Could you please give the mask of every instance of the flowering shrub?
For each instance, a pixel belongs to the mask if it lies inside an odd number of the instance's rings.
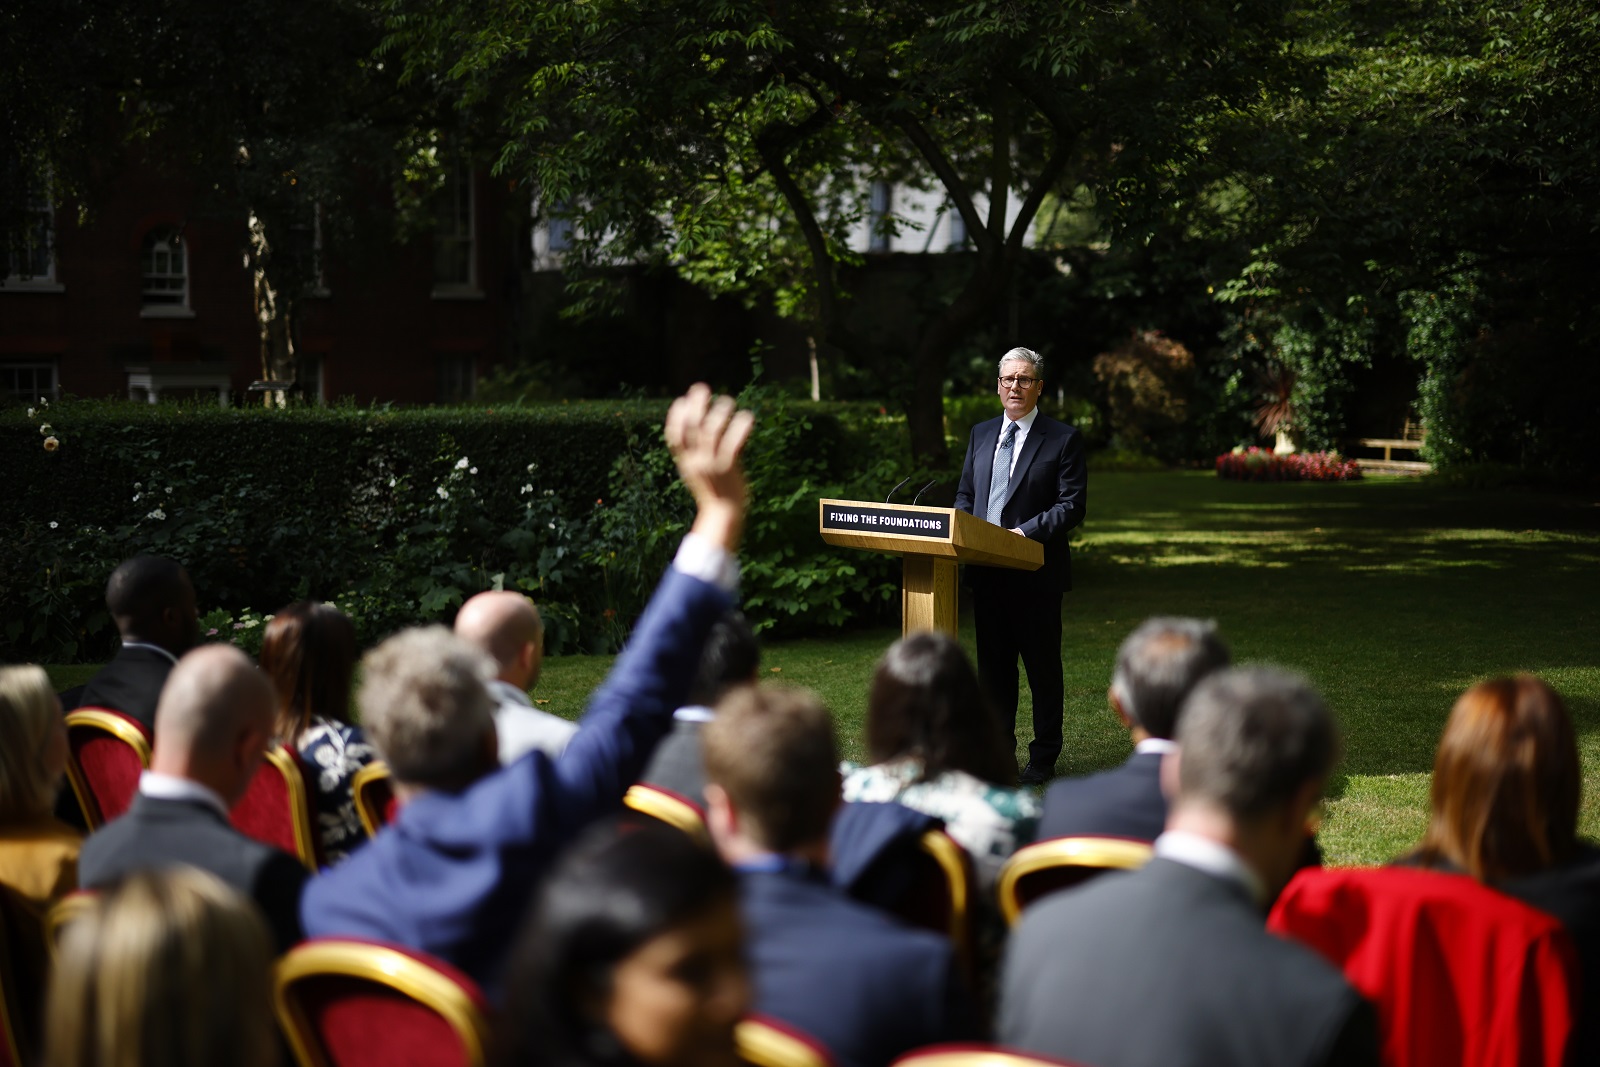
[[[1220,477],[1246,481],[1342,481],[1360,479],[1361,473],[1358,464],[1334,452],[1292,453],[1281,455],[1259,447],[1239,448],[1216,457],[1216,472]]]

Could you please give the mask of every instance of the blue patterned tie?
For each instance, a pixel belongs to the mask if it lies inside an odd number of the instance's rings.
[[[1017,422],[1010,421],[995,455],[991,477],[991,484],[986,517],[988,522],[997,525],[1001,525],[1001,515],[1008,488],[1014,444],[1017,431]]]

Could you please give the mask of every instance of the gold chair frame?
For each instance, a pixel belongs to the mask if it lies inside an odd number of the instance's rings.
[[[69,733],[74,727],[86,726],[109,734],[133,748],[144,768],[149,769],[151,758],[151,744],[137,725],[112,710],[94,707],[76,709],[65,716],[65,723]],[[70,748],[67,768],[68,780],[90,831],[98,829],[103,823],[99,805],[94,798],[75,753]]]
[[[1049,869],[1071,867],[1106,870],[1139,868],[1153,856],[1153,847],[1148,843],[1112,837],[1064,837],[1034,843],[1016,851],[1000,870],[996,890],[1002,913],[1008,925],[1014,925],[1024,908],[1017,898],[1018,883],[1028,875]]]
[[[299,1067],[328,1067],[299,1002],[289,994],[289,988],[300,979],[337,975],[372,981],[395,990],[435,1011],[448,1023],[464,1047],[470,1067],[483,1067],[489,1027],[486,1018],[465,989],[448,977],[423,962],[383,945],[329,940],[301,944],[279,958],[274,967],[273,994],[275,1011]]]
[[[361,825],[369,838],[375,836],[382,826],[376,813],[370,810],[364,799],[364,789],[375,780],[392,779],[392,775],[386,763],[381,760],[376,760],[360,768],[351,780],[353,798]]]
[[[943,872],[950,894],[951,913],[948,934],[956,950],[959,962],[970,972],[971,958],[969,900],[972,876],[970,862],[961,846],[942,830],[929,830],[919,838],[919,850],[932,857]]]
[[[710,839],[703,815],[692,803],[674,794],[656,787],[640,783],[630,787],[624,798],[624,804],[630,809],[679,829],[701,843],[709,843]]]
[[[60,940],[66,927],[95,906],[98,894],[92,890],[79,890],[68,894],[58,900],[46,910],[42,922],[46,945],[53,961],[58,952]]]
[[[926,1051],[914,1050],[894,1060],[891,1067],[1067,1067],[1067,1062],[1049,1057],[1029,1055],[994,1046],[972,1045],[949,1047],[932,1046]]]
[[[297,858],[314,874],[319,870],[317,859],[317,839],[313,822],[312,807],[305,780],[305,774],[295,754],[280,744],[273,744],[264,753],[264,762],[271,764],[286,784],[292,813],[292,830]]]
[[[832,1061],[807,1042],[763,1020],[756,1018],[745,1018],[736,1023],[735,1038],[737,1053],[740,1059],[753,1067],[833,1067]]]

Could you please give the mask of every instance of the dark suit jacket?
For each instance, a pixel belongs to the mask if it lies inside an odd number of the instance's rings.
[[[640,781],[677,793],[704,808],[705,771],[700,744],[700,734],[704,724],[696,721],[675,721],[671,731],[658,745]]]
[[[902,1053],[925,1044],[979,1037],[970,996],[958,972],[950,942],[934,933],[907,928],[875,910],[848,899],[828,884],[824,874],[792,867],[778,872],[744,872],[739,878],[754,992],[754,1010],[798,1028],[828,1046],[840,1067],[883,1067]]]
[[[1043,899],[1025,912],[1011,940],[1003,973],[999,1040],[1006,1045],[1102,1067],[1213,1067],[1296,1067],[1300,1065],[1378,1063],[1376,1014],[1335,969],[1310,950],[1267,933],[1262,912],[1238,885],[1159,857],[1137,872],[1107,874],[1081,887]]]
[[[1169,805],[1160,790],[1159,774],[1162,758],[1158,753],[1135,754],[1118,767],[1084,777],[1059,780],[1046,791],[1037,840],[1070,836],[1112,836],[1152,842],[1164,829]]]
[[[556,761],[536,750],[458,793],[431,792],[412,799],[376,837],[340,865],[311,881],[302,903],[303,922],[310,936],[357,936],[391,941],[438,956],[465,971],[491,994],[496,992],[504,959],[535,886],[560,850],[595,819],[621,810],[621,799],[672,722],[671,711],[682,703],[697,671],[702,647],[713,624],[732,606],[731,596],[715,586],[670,569],[640,620],[628,645],[593,698],[577,733]]]
[[[213,809],[199,802],[148,797],[138,794],[127,812],[89,837],[83,845],[78,864],[79,882],[84,888],[100,889],[135,871],[187,865],[206,870],[260,905],[280,953],[303,938],[297,908],[310,872],[294,857],[239,833]]]
[[[1082,437],[1075,428],[1040,414],[1035,419],[1013,468],[1000,526],[1018,529],[1026,536],[1044,544],[1044,564],[1039,572],[1014,571],[998,568],[969,567],[972,581],[1044,581],[1054,590],[1062,592],[1071,589],[1070,531],[1083,521],[1086,505],[1086,461]],[[994,455],[1005,419],[1003,415],[973,427],[954,503],[956,508],[983,518],[987,512]]]
[[[174,664],[160,653],[144,648],[122,648],[81,690],[76,703],[71,707],[63,707],[69,711],[81,707],[104,707],[119,711],[139,721],[153,737],[155,713],[161,691]]]

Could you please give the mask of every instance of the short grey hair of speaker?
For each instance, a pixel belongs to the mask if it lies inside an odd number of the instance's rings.
[[[1221,808],[1239,821],[1252,821],[1282,808],[1308,783],[1327,777],[1338,755],[1338,732],[1330,711],[1305,678],[1270,667],[1218,671],[1201,682],[1185,703],[1178,722],[1176,739],[1180,747],[1178,802],[1202,802]]]
[[[1172,738],[1183,701],[1204,677],[1230,665],[1230,651],[1217,635],[1214,621],[1193,618],[1156,616],[1146,620],[1123,641],[1118,651],[1111,687],[1124,712],[1154,738]]]
[[[1027,348],[1018,346],[1008,351],[999,360],[997,366],[997,373],[1003,374],[1004,364],[1009,361],[1023,361],[1029,363],[1033,369],[1033,375],[1042,380],[1045,375],[1045,362],[1042,356]]]
[[[486,686],[498,669],[490,656],[438,625],[401,631],[370,650],[362,660],[363,680],[358,699],[364,727],[399,782],[434,788],[458,788],[475,777],[483,757],[485,733],[492,728],[495,703]]]

